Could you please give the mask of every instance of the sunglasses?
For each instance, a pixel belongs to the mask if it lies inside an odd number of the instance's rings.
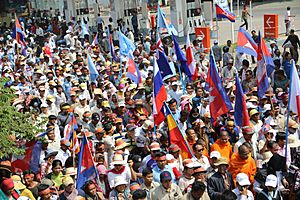
[[[200,152],[204,150],[204,148],[196,150],[198,152]]]

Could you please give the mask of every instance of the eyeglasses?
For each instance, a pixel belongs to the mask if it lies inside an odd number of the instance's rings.
[[[196,150],[198,152],[200,152],[204,150],[204,148]]]

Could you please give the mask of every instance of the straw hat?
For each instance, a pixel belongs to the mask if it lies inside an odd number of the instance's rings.
[[[300,140],[298,140],[294,134],[290,134],[288,137],[288,141],[290,149],[291,148],[296,148],[300,146]]]
[[[218,166],[223,164],[224,165],[229,165],[226,158],[224,157],[220,157],[217,161],[217,162],[213,164],[216,166]]]
[[[68,174],[68,176],[72,176],[77,174],[77,170],[73,167],[69,167],[67,168],[66,169],[65,173],[67,177]]]
[[[113,158],[112,166],[113,165],[125,165],[126,163],[126,161],[124,160],[122,155],[120,154],[115,154]]]
[[[21,177],[17,175],[14,175],[11,177],[14,183],[14,185],[16,190],[22,190],[26,188],[26,187],[21,181]]]
[[[125,140],[121,139],[118,139],[117,141],[116,139],[115,146],[115,150],[119,150],[124,148],[128,146],[129,144],[123,141]]]

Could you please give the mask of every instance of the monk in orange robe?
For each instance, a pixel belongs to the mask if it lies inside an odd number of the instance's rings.
[[[256,165],[254,159],[250,156],[249,152],[249,148],[248,148],[244,145],[242,145],[238,148],[238,152],[233,154],[230,161],[230,165],[228,169],[228,171],[232,174],[234,182],[235,180],[236,182],[236,177],[238,173],[243,173],[247,174],[251,183],[254,183],[254,177],[256,173]]]
[[[211,147],[211,152],[214,151],[218,151],[221,155],[221,157],[225,157],[227,160],[227,162],[231,162],[230,161],[232,154],[232,146],[229,141],[229,136],[227,131],[221,131],[219,138]]]

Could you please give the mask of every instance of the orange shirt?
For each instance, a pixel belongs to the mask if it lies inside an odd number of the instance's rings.
[[[221,155],[223,157],[227,158],[228,163],[229,162],[231,158],[232,154],[232,144],[231,146],[230,142],[225,143],[225,144],[220,141],[220,139],[218,139],[211,147],[211,152],[214,151],[218,151]]]
[[[254,177],[256,173],[256,165],[254,159],[250,156],[245,160],[241,159],[238,153],[234,153],[232,156],[229,164],[230,164],[228,171],[232,174],[234,182],[235,180],[236,182],[236,177],[238,173],[242,173],[242,172],[248,175],[250,182],[253,183],[254,181]]]

